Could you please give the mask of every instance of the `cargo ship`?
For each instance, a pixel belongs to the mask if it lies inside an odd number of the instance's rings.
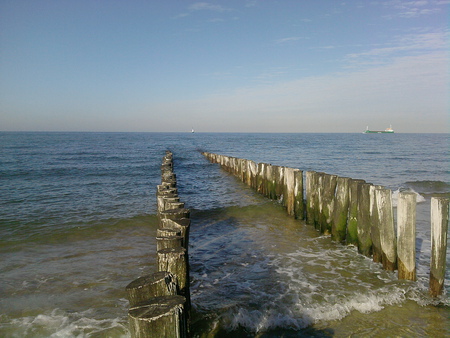
[[[391,126],[387,128],[383,131],[375,131],[369,130],[369,129],[368,125],[366,129],[363,133],[394,133],[394,131]]]

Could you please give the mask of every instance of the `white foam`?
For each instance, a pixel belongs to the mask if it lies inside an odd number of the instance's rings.
[[[405,295],[403,290],[399,288],[395,288],[395,290],[389,289],[381,290],[377,292],[370,292],[366,294],[359,293],[352,296],[346,297],[341,296],[332,301],[321,302],[307,301],[297,299],[296,303],[288,304],[281,299],[278,301],[267,303],[261,308],[257,309],[253,309],[242,306],[234,306],[230,308],[222,316],[222,320],[227,329],[235,330],[242,326],[247,330],[256,333],[278,328],[291,329],[297,330],[308,327],[313,324],[335,320],[340,320],[347,316],[353,311],[358,311],[365,314],[382,310],[385,306],[399,304],[405,300]]]
[[[297,316],[292,313],[292,311],[286,308],[273,309],[252,310],[244,308],[236,308],[232,309],[224,315],[225,322],[229,322],[227,324],[228,329],[234,330],[241,326],[252,332],[259,332],[281,327],[284,328],[299,329],[304,328],[312,324],[312,321],[306,316]]]
[[[416,198],[416,202],[418,203],[422,203],[426,201],[425,197],[424,197],[414,190],[415,189],[410,188],[406,189],[400,188],[392,192],[392,201],[393,207],[397,207],[398,203],[398,196],[400,192],[407,191],[415,193],[417,197]]]
[[[37,314],[39,315],[12,319],[10,324],[17,329],[11,336],[36,336],[59,337],[88,337],[93,335],[104,334],[108,336],[127,337],[130,335],[125,321],[121,318],[98,319],[92,318],[92,311],[88,310],[80,313],[67,313],[59,309],[55,309],[49,313]]]

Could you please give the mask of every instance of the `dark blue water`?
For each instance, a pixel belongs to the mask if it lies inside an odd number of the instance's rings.
[[[192,267],[193,335],[228,336],[384,336],[388,333],[399,336],[448,336],[450,277],[446,275],[446,293],[438,300],[429,299],[427,292],[430,248],[429,202],[432,196],[448,196],[450,191],[448,141],[447,134],[303,134],[110,133],[0,133],[0,336],[24,337],[75,336],[79,337],[128,336],[124,288],[130,281],[155,269],[155,235],[157,224],[155,190],[160,181],[160,163],[166,149],[173,150],[180,197],[192,211],[190,261]],[[418,282],[414,283],[398,281],[395,275],[384,271],[368,259],[357,255],[354,248],[339,245],[302,223],[287,216],[281,206],[260,196],[202,157],[200,150],[248,159],[255,161],[364,179],[375,184],[384,185],[395,191],[409,189],[418,193],[417,237]]]

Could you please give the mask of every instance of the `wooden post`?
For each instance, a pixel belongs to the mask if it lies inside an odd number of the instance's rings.
[[[129,309],[128,315],[131,337],[135,338],[166,337],[182,338],[187,337],[187,331],[185,307],[186,300],[185,297],[178,295],[164,296],[154,297],[150,299],[145,303],[136,306]]]
[[[163,228],[173,229],[180,232],[180,236],[184,237],[183,238],[182,243],[182,247],[188,250],[189,241],[189,237],[190,219],[186,218],[183,218],[175,220],[169,219],[160,219],[160,227]]]
[[[175,209],[171,207],[173,204],[174,203],[181,203],[180,200],[181,199],[177,196],[173,197],[172,195],[166,196],[162,195],[158,201],[161,205],[161,207],[159,206],[161,209],[160,211],[172,209]]]
[[[245,159],[240,159],[240,164],[239,162],[240,168],[240,178],[243,183],[247,184],[248,176],[248,166],[247,162],[249,162]]]
[[[313,171],[307,171],[306,174],[306,223],[311,225],[315,225],[316,198],[317,190],[317,172]]]
[[[332,240],[342,243],[344,243],[346,238],[347,224],[348,213],[349,203],[349,186],[350,178],[342,177],[338,177],[336,181],[336,192],[335,205],[331,232],[331,236]]]
[[[256,184],[256,188],[257,192],[263,195],[265,195],[265,180],[266,182],[265,176],[265,172],[267,164],[263,163],[258,163],[257,171]]]
[[[175,175],[171,169],[169,170],[162,171],[161,178],[161,185],[168,187],[176,188],[177,184]]]
[[[315,174],[317,175],[316,179],[314,183],[316,183],[315,188],[316,192],[315,197],[316,201],[315,202],[314,218],[315,220],[314,225],[317,230],[322,233],[323,216],[322,211],[323,211],[324,189],[324,175],[327,175],[323,172],[319,172]]]
[[[302,221],[305,217],[304,213],[304,209],[303,176],[303,171],[296,169],[294,169],[294,215],[296,219],[301,219]]]
[[[265,192],[265,196],[266,196],[271,199],[275,199],[276,197],[275,188],[274,173],[274,169],[272,165],[268,164],[265,169],[265,185],[266,183]]]
[[[358,224],[358,186],[366,182],[364,180],[356,179],[351,179],[349,183],[349,210],[347,227],[346,242],[347,244],[351,244],[357,246],[358,244],[357,230]]]
[[[157,191],[156,195],[157,199],[157,208],[158,214],[163,211],[167,209],[165,209],[166,199],[169,198],[174,198],[178,197],[177,191],[176,188],[172,188],[170,189],[165,190],[161,191]]]
[[[249,181],[246,183],[249,185],[254,189],[257,190],[257,178],[258,166],[254,161],[250,161],[249,159],[248,163],[249,177]]]
[[[372,256],[373,262],[380,263],[382,262],[381,242],[380,239],[380,224],[378,214],[377,204],[375,194],[376,189],[383,188],[380,186],[375,186],[371,185],[370,188],[370,207],[371,229],[372,251]]]
[[[382,259],[383,268],[389,271],[394,271],[397,267],[397,261],[395,230],[394,226],[392,202],[392,192],[388,189],[375,189],[375,195],[377,204],[377,208],[380,227],[380,238]]]
[[[160,214],[161,219],[170,219],[175,220],[183,218],[189,218],[190,216],[190,211],[189,209],[179,208],[177,209],[173,209],[161,211]]]
[[[331,234],[333,216],[335,200],[335,192],[337,179],[337,175],[331,175],[323,173],[320,177],[321,177],[321,185],[319,190],[320,194],[320,218],[319,216],[320,224],[320,228],[321,232],[327,235]]]
[[[283,188],[284,186],[283,196],[284,204],[286,208],[288,215],[294,216],[295,214],[295,210],[294,212],[295,206],[295,169],[289,168],[284,168],[284,177]]]
[[[165,199],[165,210],[182,209],[185,207],[185,203],[183,202],[173,202],[169,200]]]
[[[416,281],[416,265],[415,261],[416,255],[416,244],[415,246],[416,238],[416,194],[412,192],[400,192],[398,196],[397,215],[397,248],[398,270],[398,278],[401,279],[411,280]]]
[[[175,236],[179,236],[181,235],[181,231],[179,230],[167,228],[161,228],[157,229],[157,237],[166,237]]]
[[[172,170],[166,170],[168,171],[163,171],[161,175],[161,180],[162,182],[166,182],[171,183],[176,182],[176,174],[171,171]]]
[[[371,184],[368,183],[358,184],[358,220],[357,225],[358,247],[358,252],[370,258],[372,254],[371,225],[370,208],[370,188]]]
[[[444,286],[446,259],[448,223],[449,217],[449,199],[442,197],[432,197],[431,202],[431,240],[432,244],[430,278],[430,292],[431,296],[436,297],[443,293],[442,292]]]
[[[272,198],[278,200],[282,199],[283,204],[283,206],[285,201],[286,197],[284,194],[284,174],[285,168],[281,166],[272,166],[273,170],[273,174],[272,178],[273,184],[273,194]]]
[[[160,271],[155,273],[137,278],[126,286],[127,297],[131,307],[148,300],[153,297],[172,295],[177,295],[178,287],[176,277],[172,274],[166,271]]]
[[[158,271],[167,271],[173,274],[177,277],[180,293],[187,298],[189,293],[188,289],[189,283],[188,276],[187,259],[186,250],[181,247],[176,248],[172,248],[164,249],[157,251]]]
[[[157,251],[168,248],[173,248],[182,247],[183,236],[158,236],[156,237]]]

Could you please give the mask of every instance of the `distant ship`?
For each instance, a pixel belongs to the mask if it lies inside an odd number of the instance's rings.
[[[383,131],[375,131],[369,130],[369,129],[368,125],[366,129],[363,133],[394,133],[394,130],[392,128],[392,124],[391,126],[387,128]]]

